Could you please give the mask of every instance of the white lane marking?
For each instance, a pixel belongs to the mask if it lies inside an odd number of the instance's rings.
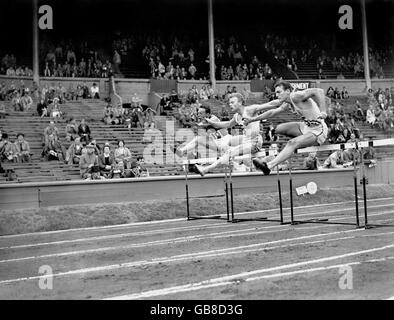
[[[291,276],[299,274],[330,270],[331,269],[336,269],[344,266],[345,265],[347,266],[360,265],[364,263],[378,262],[382,262],[394,259],[393,255],[392,257],[388,257],[379,259],[374,259],[362,261],[356,261],[343,264],[331,265],[331,266],[311,268],[279,273],[248,278],[243,281],[247,282],[258,281],[260,280],[281,277]],[[203,286],[197,286],[189,288],[180,289],[180,290],[176,288],[172,290],[164,291],[163,289],[155,290],[147,291],[143,298],[147,298],[157,296],[167,295],[185,292],[195,291],[214,287],[223,286],[227,286],[231,285],[238,284],[235,280],[219,283],[214,283]],[[138,299],[142,298],[138,296],[136,297],[131,294],[130,295],[126,295],[104,299],[102,300],[126,300]],[[390,298],[394,301],[394,296]]]
[[[177,293],[192,291],[214,287],[234,284],[234,281],[251,276],[288,269],[319,263],[346,258],[358,255],[362,255],[368,253],[386,250],[389,249],[394,248],[394,244],[386,246],[359,251],[349,253],[311,260],[274,267],[250,271],[217,278],[210,279],[199,282],[183,285],[154,290],[108,298],[110,300],[126,300],[146,298]],[[345,263],[341,265],[348,264]]]
[[[173,219],[167,219],[151,221],[141,222],[134,222],[126,224],[119,224],[106,226],[102,226],[79,228],[75,228],[63,230],[59,230],[36,232],[26,233],[22,234],[10,235],[4,235],[0,236],[0,240],[10,238],[22,237],[27,236],[34,236],[55,234],[62,233],[74,232],[83,231],[90,231],[106,229],[122,228],[126,228],[136,226],[155,224],[173,223],[180,222],[184,222],[186,218],[177,218]],[[302,206],[294,207],[295,211],[297,209],[331,206],[333,205],[348,204],[354,203],[354,201],[347,201],[343,202],[338,202],[323,204],[318,204]],[[386,198],[379,198],[367,200],[370,202],[377,201],[382,201],[394,199],[394,197],[388,197]],[[263,210],[253,211],[252,213],[263,213],[278,210],[277,208]],[[247,214],[251,212],[242,212],[236,214],[239,215]],[[283,210],[290,210],[290,208],[283,208]]]
[[[170,229],[159,229],[145,231],[126,233],[112,235],[83,238],[67,240],[63,240],[57,241],[26,244],[11,246],[0,247],[0,250],[13,249],[27,248],[50,245],[58,245],[70,243],[86,242],[93,241],[115,239],[127,237],[149,235],[157,233],[168,233],[171,229],[171,232],[181,231],[187,228],[196,229],[196,230],[200,229],[204,227],[208,228],[212,228],[212,226],[217,226],[225,228],[228,227],[233,227],[233,225],[213,224],[215,225],[203,225],[192,227],[177,227]],[[348,211],[354,210],[354,208],[348,208],[346,209],[337,209],[325,212],[325,214]],[[321,212],[312,212],[314,213],[299,214],[295,217],[304,217],[316,215],[321,214]],[[275,228],[283,228],[288,225],[275,225],[271,226],[259,228],[254,229]],[[369,209],[374,209],[388,206],[386,205],[378,205],[376,206],[370,206]],[[391,213],[393,211],[385,211],[381,214]],[[341,219],[347,219],[351,217],[344,217]],[[335,220],[331,216],[331,220]],[[371,213],[370,216],[374,216]],[[251,226],[251,223],[247,224]]]
[[[0,260],[0,263],[6,263],[23,261],[30,260],[46,259],[49,258],[71,256],[75,255],[90,254],[104,252],[121,250],[125,250],[133,248],[142,248],[140,247],[159,245],[167,244],[168,242],[155,243],[149,242],[147,243],[126,245],[124,246],[119,246],[105,247],[93,249],[71,251],[58,253],[24,257],[8,259],[4,260]],[[242,249],[243,250],[247,248],[262,246],[269,244],[276,243],[275,242],[261,243],[241,246],[214,250],[204,252],[179,255],[179,257],[184,256],[188,256],[198,254],[203,254],[223,252],[234,250]],[[367,237],[384,236],[394,234],[394,232],[386,232],[384,233],[378,233],[363,235],[359,237]],[[246,233],[246,235],[262,234],[258,232],[256,233]],[[303,230],[307,229],[311,229],[309,226],[304,228],[298,228]],[[263,233],[278,232],[276,231],[266,231]],[[176,241],[173,243],[178,243],[182,241]],[[191,241],[197,240],[199,239],[191,239]],[[286,231],[288,230],[281,230],[279,232]],[[242,235],[235,235],[240,237]],[[350,231],[356,231],[355,229]],[[311,227],[314,228],[319,228],[317,227]],[[285,241],[289,240],[283,239]],[[359,231],[362,229],[358,229]],[[298,238],[294,238],[293,240]]]
[[[170,244],[177,243],[188,242],[200,240],[204,240],[203,235],[195,235],[193,236],[184,237],[178,238],[174,238],[166,240],[159,240],[122,246],[108,247],[84,250],[66,252],[64,253],[57,253],[38,256],[24,257],[5,260],[1,260],[2,263],[19,261],[35,259],[41,258],[56,257],[81,254],[124,249],[139,248],[151,246]],[[210,234],[215,236],[206,239],[216,239],[239,236],[249,236],[254,235],[265,234],[275,232],[286,232],[289,230],[275,230],[273,231],[264,231],[229,234],[226,231],[226,234],[222,233],[216,233]],[[308,230],[321,228],[318,226],[310,227],[298,228],[298,230],[303,230],[308,229]],[[353,231],[361,231],[361,229],[356,230],[350,230]],[[254,228],[247,230],[256,230]],[[337,231],[340,233],[341,231]]]
[[[207,257],[211,256],[215,256],[219,255],[220,250],[213,250],[204,252],[199,252],[192,254],[184,254],[172,257],[155,258],[151,260],[146,260],[103,266],[79,269],[53,274],[50,276],[61,276],[93,272],[97,272],[106,271],[124,268],[129,268],[143,265],[144,264],[152,264],[166,262],[173,262],[185,260],[192,258],[203,256]],[[329,236],[342,233],[346,233],[359,232],[363,230],[357,228],[356,230],[340,231],[329,233],[310,235],[300,237],[284,239],[249,245],[241,246],[233,248],[228,248],[221,250],[224,252],[230,250],[245,250],[246,248],[250,248],[258,246],[282,243],[292,241],[298,240],[309,239],[319,237]],[[16,282],[20,281],[40,279],[45,276],[33,276],[29,277],[21,277],[23,278],[4,280],[0,281],[0,284]]]
[[[330,233],[318,234],[306,236],[278,240],[261,243],[242,246],[231,248],[220,249],[179,255],[168,257],[154,258],[150,260],[145,260],[98,267],[93,267],[53,274],[50,276],[64,276],[78,274],[82,273],[83,274],[91,272],[99,272],[119,269],[136,267],[145,265],[149,265],[162,263],[177,262],[188,260],[195,258],[207,258],[242,253],[240,254],[265,250],[271,250],[279,248],[289,247],[316,243],[352,239],[357,237],[353,236],[319,240],[310,242],[296,243],[293,244],[268,247],[253,249],[246,249],[249,248],[258,247],[297,240],[310,239],[312,238],[329,236],[341,233],[349,233],[362,231],[360,228],[355,230],[339,231]],[[41,279],[44,276],[34,276],[30,277],[25,277],[21,278],[4,280],[0,281],[0,285],[10,283],[31,280]],[[390,234],[392,233],[379,233],[375,236]]]

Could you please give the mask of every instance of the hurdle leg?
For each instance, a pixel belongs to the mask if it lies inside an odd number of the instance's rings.
[[[280,223],[283,224],[283,210],[282,201],[281,186],[279,174],[279,168],[277,165],[277,174],[278,192],[279,198],[280,214]]]
[[[291,219],[291,225],[293,225],[295,224],[294,220],[294,216],[293,199],[293,194],[292,187],[293,189],[292,178],[291,165],[292,167],[291,157],[289,160],[288,172],[289,170],[289,176],[290,194],[290,201]]]
[[[367,204],[366,185],[366,180],[364,162],[364,155],[362,151],[361,153],[361,161],[362,177],[363,193],[364,211],[364,228],[367,229],[369,228],[368,223],[367,208]]]
[[[190,220],[190,213],[189,200],[189,196],[188,179],[188,166],[190,165],[186,164],[184,168],[185,176],[185,182],[186,194],[186,198],[187,216],[187,220]]]
[[[233,196],[233,192],[232,175],[232,160],[230,157],[229,169],[230,193],[231,212],[231,221],[234,222],[234,211]]]
[[[228,187],[228,182],[227,167],[225,170],[225,188],[226,204],[227,221],[228,222],[230,222],[229,203],[229,199],[228,192],[229,192]]]
[[[356,165],[356,160],[355,153],[353,157],[354,173],[354,181],[355,199],[356,219],[356,225],[358,229],[360,227],[359,220],[359,214],[358,197],[358,181]]]

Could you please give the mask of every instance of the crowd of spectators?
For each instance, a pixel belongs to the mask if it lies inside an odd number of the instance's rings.
[[[83,41],[77,46],[70,41],[62,40],[55,44],[48,41],[44,41],[40,44],[41,58],[43,62],[40,69],[44,77],[82,77],[107,78],[113,71],[113,64],[98,53],[98,51],[89,46],[88,41]]]
[[[114,106],[108,100],[108,103],[104,109],[102,121],[108,125],[119,125],[117,124],[125,125],[128,129],[135,128],[143,128],[146,130],[150,130],[155,128],[155,116],[157,111],[152,109],[150,106],[141,104],[142,100],[135,93],[133,98],[126,103],[120,104]]]
[[[14,76],[27,76],[31,77],[33,75],[33,71],[28,67],[27,66],[17,65],[16,57],[12,54],[10,54],[6,53],[5,55],[1,57],[0,68],[0,73],[1,75]]]
[[[380,87],[378,90],[369,89],[367,94],[368,104],[368,108],[365,114],[363,114],[363,120],[372,127],[377,127],[386,131],[387,131],[394,127],[394,87],[384,89],[383,91]]]

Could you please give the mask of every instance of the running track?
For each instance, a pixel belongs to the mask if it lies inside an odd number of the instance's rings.
[[[366,230],[346,225],[304,224],[293,226],[269,222],[250,221],[233,224],[218,220],[201,220],[189,221],[178,219],[156,222],[70,230],[0,237],[0,299],[231,299],[388,299],[394,296],[394,227],[375,228]],[[296,208],[295,216],[300,219],[327,217],[334,222],[354,222],[354,204],[350,202]],[[394,198],[369,200],[369,223],[394,223]],[[44,265],[50,266],[53,272],[53,290],[43,290],[39,288],[40,277],[39,268]],[[340,289],[339,282],[342,275],[340,271],[344,265],[351,267],[353,289]],[[278,210],[267,210],[251,215],[277,218]],[[285,209],[285,219],[289,220],[289,210]],[[238,217],[251,216],[247,213]]]

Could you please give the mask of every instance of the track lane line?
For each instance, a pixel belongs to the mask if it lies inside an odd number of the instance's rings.
[[[260,269],[231,275],[217,278],[210,279],[199,282],[153,290],[138,293],[108,298],[104,300],[128,300],[146,298],[184,292],[192,291],[209,288],[234,284],[234,281],[251,276],[256,275],[256,276],[250,278],[255,278],[258,274],[272,272],[299,267],[346,258],[369,253],[382,251],[394,248],[394,244],[386,246],[364,250],[346,253],[347,254],[338,255],[316,259],[301,262],[263,269]],[[344,263],[340,266],[348,264]],[[358,261],[354,263],[360,263]]]
[[[157,224],[173,223],[180,222],[185,222],[185,218],[177,218],[173,219],[167,219],[151,221],[139,222],[134,222],[126,224],[120,224],[105,226],[90,227],[80,228],[73,228],[69,229],[48,231],[36,232],[25,233],[21,234],[9,235],[1,235],[0,240],[3,239],[14,238],[27,236],[32,236],[49,235],[53,234],[73,232],[86,231],[92,231],[106,229],[125,228],[144,225]],[[353,201],[336,202],[324,204],[319,204],[302,206],[294,207],[295,210],[298,209],[318,207],[322,207],[335,205],[346,204],[352,204],[355,202]],[[386,198],[379,198],[367,200],[370,202],[377,201],[384,201],[394,199],[394,197],[388,197]],[[251,212],[255,213],[263,213],[278,210],[277,208],[263,210],[253,211]],[[283,210],[291,210],[288,206],[287,208],[283,208]],[[236,213],[239,214],[248,214],[246,213]]]
[[[13,246],[8,246],[0,247],[0,250],[18,249],[25,248],[29,248],[41,246],[60,245],[70,243],[74,243],[94,241],[115,239],[127,237],[150,235],[157,233],[157,234],[181,231],[185,228],[190,228],[198,230],[204,227],[208,228],[212,228],[213,226],[217,226],[220,228],[234,227],[234,225],[226,224],[215,224],[213,225],[206,225],[191,227],[178,227],[170,229],[157,229],[146,231],[116,234],[114,235],[100,236],[57,241],[34,243],[24,244]],[[341,209],[337,209],[325,212],[325,214],[354,210],[354,208],[345,209],[339,208]],[[312,213],[300,214],[295,217],[307,217],[321,214],[321,212],[314,212]],[[262,228],[286,228],[288,225],[269,225],[271,226],[261,227]],[[369,209],[375,209],[383,207],[386,207],[386,205],[378,205],[376,206],[370,206]],[[391,213],[394,211],[384,211],[383,214]],[[351,217],[343,217],[343,219],[351,219]],[[252,223],[248,223],[247,225],[252,225]],[[335,220],[331,216],[331,220]],[[371,213],[370,216],[374,216]]]

